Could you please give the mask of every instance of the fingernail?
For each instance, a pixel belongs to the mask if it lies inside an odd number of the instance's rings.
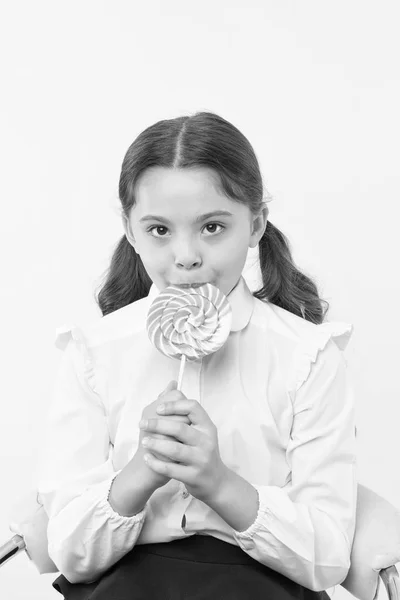
[[[157,408],[157,412],[161,413],[165,412],[165,405],[163,404],[159,404]]]
[[[147,437],[146,437],[142,440],[142,444],[145,446],[148,446],[150,443],[150,439]]]

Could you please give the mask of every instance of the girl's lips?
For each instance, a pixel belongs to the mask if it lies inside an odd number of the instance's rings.
[[[205,283],[193,283],[191,284],[187,283],[183,284],[175,283],[173,284],[171,284],[171,285],[182,288],[190,288],[190,287],[195,288],[202,287],[200,286],[207,284]]]

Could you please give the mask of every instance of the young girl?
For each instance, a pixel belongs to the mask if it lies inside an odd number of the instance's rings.
[[[355,408],[342,351],[351,337],[351,325],[323,322],[327,310],[313,282],[295,267],[286,237],[269,221],[258,162],[250,143],[238,129],[215,113],[204,112],[155,123],[140,134],[129,148],[123,162],[119,186],[124,232],[112,258],[108,276],[97,298],[103,317],[87,325],[59,328],[56,344],[63,350],[39,468],[39,492],[49,517],[48,552],[61,574],[52,585],[68,600],[237,599],[329,598],[325,591],[346,579],[355,528],[356,492]],[[230,334],[222,349],[186,366],[181,392],[175,388],[179,361],[160,353],[147,338],[146,319],[151,302],[168,285],[192,286],[209,282],[227,295],[233,316]],[[252,294],[242,274],[249,248],[258,246],[263,286]]]

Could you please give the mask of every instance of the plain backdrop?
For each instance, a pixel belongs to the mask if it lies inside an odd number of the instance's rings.
[[[0,458],[1,464],[0,543],[11,537],[7,516],[16,498],[33,485],[36,453],[60,355],[54,345],[56,326],[101,317],[94,295],[123,231],[119,215],[118,182],[123,155],[138,134],[156,121],[202,110],[215,111],[241,129],[255,149],[270,196],[270,218],[290,239],[296,264],[317,282],[322,296],[331,303],[328,319],[352,323],[355,331],[346,352],[356,391],[359,480],[400,508],[400,483],[398,471],[399,391],[399,205],[400,7],[398,1],[340,0],[280,0],[127,1],[17,1],[1,2],[0,39],[2,61],[0,217],[1,271],[1,387]],[[9,600],[62,598],[50,585],[57,575],[40,575],[23,552],[0,570],[0,597]],[[246,275],[251,283],[257,282],[257,266],[250,255]],[[339,586],[333,596],[338,600],[351,596]]]

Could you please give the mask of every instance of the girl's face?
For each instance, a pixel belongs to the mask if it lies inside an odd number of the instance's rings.
[[[234,288],[240,277],[245,264],[249,247],[256,247],[266,227],[268,210],[265,205],[259,216],[254,216],[246,205],[231,200],[218,191],[213,178],[214,172],[208,168],[176,169],[152,166],[143,173],[136,187],[136,205],[131,209],[129,220],[123,214],[123,223],[127,238],[141,258],[148,275],[160,291],[171,284],[183,284],[210,283],[219,288],[226,296]]]

